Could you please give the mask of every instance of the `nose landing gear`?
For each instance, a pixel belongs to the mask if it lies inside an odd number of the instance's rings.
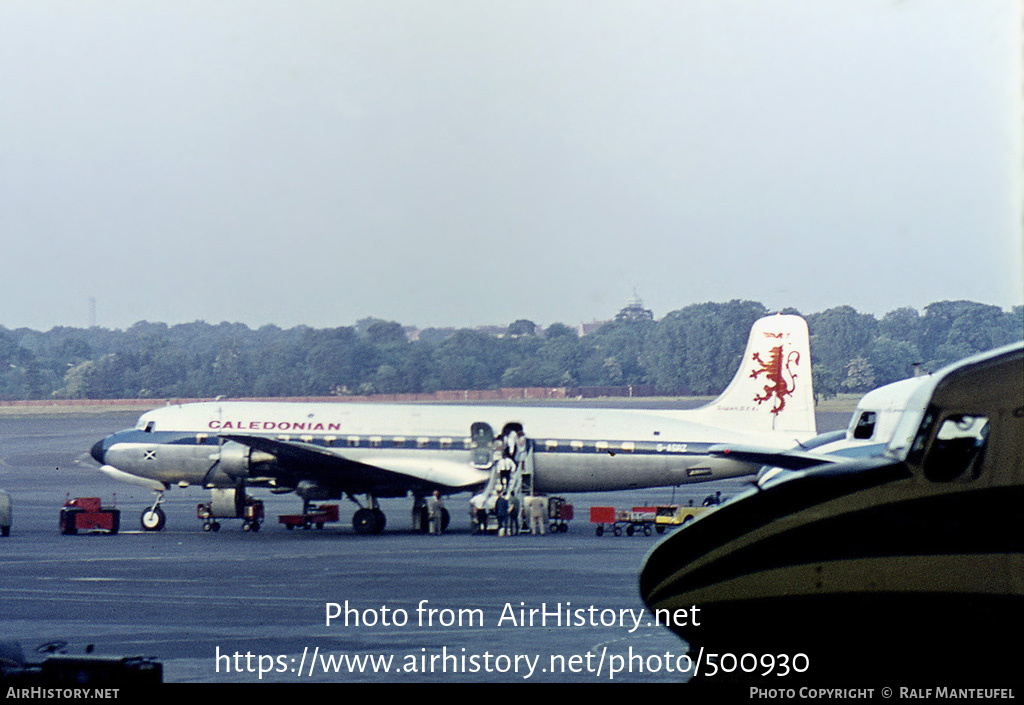
[[[166,523],[166,516],[162,509],[159,505],[163,497],[163,492],[158,492],[156,499],[153,505],[143,511],[140,517],[141,528],[145,531],[161,531],[164,527]]]

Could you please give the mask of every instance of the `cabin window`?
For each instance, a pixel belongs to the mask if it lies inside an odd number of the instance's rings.
[[[621,444],[621,450],[624,452],[633,452],[635,449],[635,443],[626,441]]]
[[[347,443],[348,447],[359,447],[360,436],[349,436],[347,439]]]
[[[607,452],[609,448],[608,442],[604,441],[598,441],[595,446],[597,451],[602,452]]]
[[[327,436],[324,438],[324,442],[325,446],[333,446],[337,439],[335,436]]]
[[[582,451],[584,446],[583,441],[571,441],[570,446],[571,450],[575,452]]]
[[[462,440],[464,449],[469,450],[473,448],[473,441],[471,437],[467,437]]]
[[[204,433],[199,433],[201,434],[196,434],[196,442],[198,446],[204,444],[208,437],[208,435]]]
[[[398,448],[405,447],[406,443],[406,437],[394,437],[392,442],[394,447]]]
[[[313,439],[313,436],[308,434],[307,434],[300,436],[300,440],[307,443],[312,443]]]
[[[378,436],[373,436],[369,438],[369,443],[371,447],[378,448],[382,447],[382,437]]]
[[[451,448],[452,444],[452,438],[445,437],[440,439],[440,446],[442,450],[447,450]]]
[[[945,482],[959,479],[972,480],[978,477],[981,471],[983,455],[989,432],[988,417],[958,414],[944,418],[932,442],[926,451],[923,466],[925,476],[932,481]]]
[[[554,451],[558,446],[558,440],[545,440],[545,446],[548,451]]]
[[[430,438],[426,437],[418,437],[417,440],[417,446],[420,448],[425,448],[428,446]]]
[[[870,411],[866,411],[861,414],[856,423],[853,434],[854,439],[870,439],[873,435],[875,429],[877,417],[876,412]]]

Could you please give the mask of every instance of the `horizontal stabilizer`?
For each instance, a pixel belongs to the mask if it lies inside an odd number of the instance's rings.
[[[781,451],[764,448],[748,446],[735,446],[724,444],[711,446],[708,451],[710,455],[721,457],[743,462],[752,463],[794,470],[800,470],[825,464],[833,463],[845,459],[800,451]]]

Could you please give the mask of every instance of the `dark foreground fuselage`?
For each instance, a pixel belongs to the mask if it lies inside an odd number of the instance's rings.
[[[951,369],[937,378],[916,419],[909,419],[910,434],[899,428],[888,457],[831,466],[756,490],[693,523],[659,545],[649,556],[641,575],[641,594],[651,609],[701,606],[701,625],[675,628],[695,652],[806,655],[810,664],[801,678],[818,682],[915,681],[974,683],[1018,680],[1020,639],[1024,629],[1024,353],[1018,346]],[[739,667],[727,678],[756,680],[764,668],[745,673]]]

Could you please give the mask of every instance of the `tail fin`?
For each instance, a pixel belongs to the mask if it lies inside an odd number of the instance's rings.
[[[701,409],[702,416],[715,425],[752,432],[783,431],[802,436],[816,434],[808,327],[800,316],[779,314],[762,318],[754,323],[740,367],[730,384],[716,400]]]

